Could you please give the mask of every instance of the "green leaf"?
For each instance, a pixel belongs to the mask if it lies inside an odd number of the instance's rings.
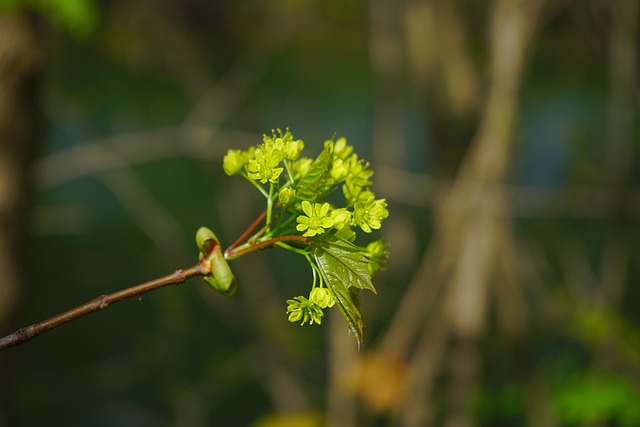
[[[321,195],[326,192],[331,180],[330,169],[333,154],[331,146],[327,145],[313,162],[308,172],[300,180],[295,187],[297,198],[300,200],[315,201]]]
[[[362,316],[359,310],[358,295],[360,290],[367,289],[377,293],[371,281],[371,273],[368,260],[361,249],[347,241],[335,238],[331,240],[319,241],[313,246],[313,255],[325,282],[327,286],[332,292],[337,305],[349,327],[356,339],[359,348],[363,340],[363,323]]]

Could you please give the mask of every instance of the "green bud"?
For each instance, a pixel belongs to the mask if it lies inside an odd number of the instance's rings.
[[[337,182],[341,181],[349,174],[349,170],[345,162],[341,159],[337,159],[333,162],[330,173],[332,178]]]
[[[230,176],[233,175],[238,174],[249,160],[251,152],[249,151],[234,150],[229,149],[223,159],[223,168],[225,173]]]
[[[291,169],[293,175],[296,180],[304,176],[310,170],[313,163],[313,159],[305,157],[296,161],[292,164]]]
[[[384,270],[386,262],[388,258],[387,245],[383,239],[379,239],[368,244],[366,248],[366,255],[369,260],[369,268],[372,273],[380,270]]]
[[[336,230],[340,230],[346,226],[350,224],[351,218],[351,213],[345,208],[334,209],[331,213],[331,218],[333,222],[333,226]]]
[[[200,252],[199,259],[207,258],[206,259],[210,268],[210,274],[204,276],[205,281],[215,290],[224,295],[229,296],[236,292],[237,284],[235,278],[229,266],[222,253],[220,244],[214,233],[209,229],[205,227],[200,227],[196,234],[196,243]]]
[[[297,160],[300,154],[304,147],[304,142],[301,140],[290,140],[292,141],[287,141],[285,150],[286,152],[286,158],[289,160]]]
[[[353,147],[348,145],[345,137],[340,137],[335,143],[334,152],[336,157],[340,159],[346,159],[350,156],[353,151]]]
[[[290,187],[286,187],[281,189],[278,195],[278,199],[281,204],[285,205],[290,203],[294,200],[295,200],[296,195],[296,191]]]
[[[327,308],[331,308],[335,303],[333,296],[327,288],[316,287],[311,290],[309,297],[309,300],[315,304],[322,309]]]
[[[234,294],[237,289],[237,282],[229,266],[222,253],[219,244],[213,250],[209,258],[212,270],[212,276],[216,281],[213,283],[209,282],[213,289],[226,296],[230,296]]]
[[[213,232],[208,228],[203,226],[198,229],[196,233],[196,243],[198,248],[203,256],[204,257],[208,256],[211,252],[214,246],[217,245],[219,246],[219,241]]]

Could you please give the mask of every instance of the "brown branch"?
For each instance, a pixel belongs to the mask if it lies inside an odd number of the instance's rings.
[[[177,270],[171,274],[122,290],[106,295],[102,295],[74,308],[45,320],[17,330],[17,331],[0,339],[0,351],[16,345],[24,343],[41,334],[90,313],[104,309],[117,302],[133,297],[170,285],[180,284],[193,277],[205,275],[209,272],[205,263],[201,262],[189,268]]]

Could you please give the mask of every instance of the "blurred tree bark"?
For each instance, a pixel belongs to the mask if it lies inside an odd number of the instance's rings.
[[[505,254],[510,253],[509,225],[500,214],[504,211],[504,194],[500,189],[507,178],[513,143],[511,132],[515,120],[526,52],[542,1],[517,1],[502,0],[495,2],[489,27],[491,64],[490,80],[491,84],[481,116],[478,129],[458,174],[458,180],[444,202],[438,214],[438,225],[443,255],[442,262],[450,266],[450,275],[444,289],[443,313],[447,327],[451,332],[454,343],[448,363],[450,379],[448,417],[443,425],[451,427],[473,426],[474,422],[468,411],[478,379],[481,357],[478,346],[486,326],[491,279],[498,273],[498,260]]]
[[[627,188],[633,167],[635,123],[637,113],[636,102],[637,92],[629,88],[637,88],[637,63],[638,1],[617,0],[611,2],[612,16],[611,32],[609,42],[609,75],[608,130],[604,160],[607,183],[613,187],[615,214],[624,218]],[[601,298],[604,304],[618,306],[623,298],[630,248],[627,231],[624,227],[625,221],[617,221],[613,225],[606,242],[602,263],[602,290]]]
[[[507,333],[516,333],[524,327],[526,320],[518,306],[522,299],[513,267],[499,261],[514,251],[509,223],[504,218],[505,201],[502,189],[508,176],[513,143],[511,134],[516,115],[526,55],[542,0],[526,1],[497,0],[488,18],[490,66],[487,80],[490,84],[480,106],[477,76],[481,74],[473,65],[465,40],[461,21],[453,7],[445,2],[409,2],[405,23],[414,47],[409,50],[414,72],[418,81],[440,78],[442,83],[439,96],[445,99],[449,109],[445,128],[477,111],[477,128],[458,171],[457,179],[436,210],[437,234],[429,247],[378,350],[389,358],[387,370],[392,370],[393,360],[406,361],[406,390],[411,390],[395,409],[398,425],[415,426],[432,424],[435,413],[428,404],[432,386],[438,372],[447,371],[448,378],[445,426],[466,427],[475,424],[468,410],[478,381],[481,355],[478,347],[486,327],[489,298],[495,293],[498,316]],[[423,82],[422,87],[428,100],[434,97],[434,85]],[[434,40],[447,40],[447,48],[434,48]],[[506,285],[495,289],[489,283],[500,278]],[[446,139],[434,141],[439,145],[449,145]],[[433,133],[440,138],[437,128]],[[442,76],[433,76],[437,70]]]
[[[429,142],[433,160],[433,175],[452,179],[472,135],[477,120],[480,103],[480,74],[472,59],[468,34],[457,5],[445,0],[414,0],[408,2],[404,14],[404,29],[406,41],[407,60],[413,83],[419,94],[428,128],[432,137]]]
[[[0,16],[0,273],[0,329],[5,330],[11,316],[15,313],[23,274],[23,264],[26,246],[28,196],[30,192],[29,172],[39,137],[39,115],[37,105],[40,78],[43,71],[43,53],[39,34],[33,17],[25,14],[17,13],[6,16]],[[5,408],[0,408],[0,426],[3,418]],[[9,391],[3,387],[3,393]]]

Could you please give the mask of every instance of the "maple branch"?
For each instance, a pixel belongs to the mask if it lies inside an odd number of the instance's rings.
[[[11,334],[0,339],[0,351],[16,345],[24,343],[41,334],[90,313],[104,309],[117,302],[130,298],[170,285],[180,284],[193,277],[199,276],[203,276],[210,273],[210,268],[202,261],[197,264],[187,269],[180,269],[168,275],[109,294],[99,296],[83,304],[45,320],[17,330]]]

